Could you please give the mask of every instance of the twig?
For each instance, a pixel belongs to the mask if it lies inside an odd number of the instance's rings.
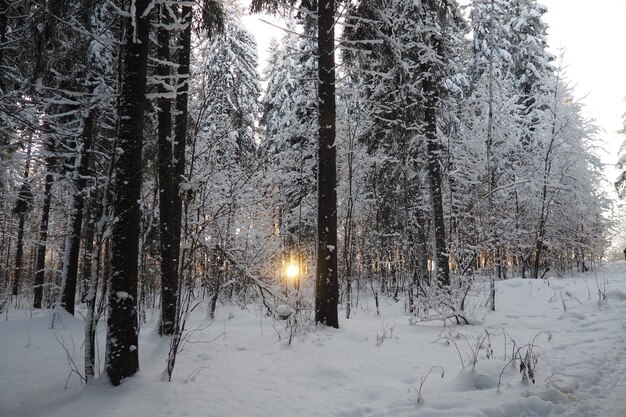
[[[67,360],[70,367],[70,372],[66,380],[65,387],[63,388],[67,389],[68,384],[71,377],[74,373],[78,376],[81,382],[81,385],[86,382],[86,378],[81,374],[72,356],[69,351],[65,345],[62,336],[60,339],[56,332],[54,332],[54,336],[57,341],[62,347],[66,355]]]

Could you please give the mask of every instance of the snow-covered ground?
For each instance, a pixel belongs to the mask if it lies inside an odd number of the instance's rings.
[[[511,279],[497,284],[497,310],[494,314],[483,308],[485,294],[480,288],[470,307],[474,323],[469,326],[448,325],[444,328],[441,322],[410,324],[401,304],[385,300],[377,317],[372,301],[362,298],[351,319],[340,321],[340,330],[320,328],[296,337],[291,346],[286,343],[283,323],[266,318],[255,305],[245,310],[231,306],[219,307],[216,320],[207,328],[203,312],[198,312],[189,328],[197,330],[179,357],[171,384],[161,380],[169,343],[157,336],[148,323],[140,336],[140,373],[114,389],[101,380],[86,388],[72,371],[67,358],[71,358],[82,372],[83,320],[66,316],[50,330],[51,316],[49,312],[11,311],[0,321],[0,417],[14,417],[207,416],[223,417],[370,416],[529,417],[533,416],[626,417],[626,264],[610,264],[579,277],[542,280]],[[519,361],[509,363],[514,349],[524,356],[534,339],[532,350],[537,356],[535,384],[522,382]],[[599,302],[598,289],[606,289],[607,299]]]

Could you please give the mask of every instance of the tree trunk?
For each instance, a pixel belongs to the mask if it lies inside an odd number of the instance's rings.
[[[353,165],[354,153],[354,137],[350,135],[349,142],[349,151],[347,157],[348,170],[347,174],[348,188],[348,198],[346,210],[346,217],[344,225],[344,259],[346,283],[346,319],[350,319],[352,304],[353,259],[354,233],[353,208],[354,208],[353,187],[353,183],[354,169]]]
[[[33,308],[41,308],[43,295],[43,288],[45,276],[45,264],[48,233],[49,219],[52,197],[52,187],[54,178],[52,173],[48,172],[45,177],[44,196],[42,211],[41,223],[40,221],[38,248],[34,279],[34,297]],[[52,168],[49,162],[47,165],[48,169]]]
[[[162,335],[173,335],[176,316],[176,295],[178,283],[178,266],[180,246],[180,225],[176,231],[176,206],[180,204],[179,188],[178,186],[179,180],[174,172],[172,150],[172,126],[171,99],[164,96],[168,91],[164,85],[159,84],[158,91],[161,95],[158,100],[158,165],[159,187],[159,213],[161,268],[161,312],[159,332]],[[160,27],[157,34],[158,40],[158,58],[160,62],[157,67],[157,74],[163,83],[171,82],[170,66],[166,63],[170,62],[170,31],[164,27]],[[170,22],[165,9],[162,5],[160,11],[161,24],[166,24]]]
[[[423,91],[425,99],[425,126],[424,126],[427,145],[427,163],[433,215],[434,236],[435,240],[436,274],[438,284],[442,287],[446,287],[450,285],[449,272],[448,253],[446,245],[445,224],[443,208],[441,158],[443,150],[437,136],[437,126],[436,113],[439,99],[436,85],[431,74],[433,70],[430,65],[424,64],[422,70],[425,77],[423,84]]]
[[[28,213],[32,208],[32,195],[28,181],[30,170],[30,162],[32,146],[32,134],[28,138],[27,156],[25,164],[24,174],[23,178],[24,182],[21,186],[15,208],[13,212],[19,217],[18,232],[17,236],[16,251],[13,286],[12,287],[12,295],[17,296],[18,295],[22,272],[23,264],[23,249],[24,244],[23,240],[25,224],[25,219]]]
[[[17,296],[19,292],[19,288],[21,279],[21,275],[23,264],[23,237],[24,233],[25,221],[26,213],[22,214],[19,214],[19,219],[16,249],[15,263],[13,284],[12,289],[12,295]]]
[[[188,117],[188,103],[189,73],[191,46],[192,18],[192,7],[187,5],[182,8],[181,22],[185,25],[179,44],[178,73],[178,78],[177,82],[179,86],[177,91],[176,100],[175,132],[173,153],[174,161],[174,173],[179,183],[183,181],[183,177],[185,169],[185,155]],[[180,241],[180,232],[182,213],[182,201],[180,197],[176,201],[176,214],[178,225],[178,238]]]
[[[126,21],[126,41],[122,48],[123,61],[121,89],[118,110],[119,125],[117,146],[121,151],[115,166],[115,201],[114,206],[115,220],[111,236],[112,244],[109,302],[109,318],[107,323],[106,372],[111,385],[119,385],[122,380],[135,374],[139,370],[138,350],[137,294],[140,210],[138,204],[141,188],[141,160],[143,136],[143,120],[145,105],[146,75],[149,40],[149,16],[144,16],[150,0],[135,0],[134,16]]]
[[[318,168],[317,256],[316,282],[315,297],[315,322],[337,328],[339,328],[337,311],[338,295],[337,256],[337,212],[336,189],[336,134],[335,75],[334,44],[335,4],[334,0],[320,0],[318,6],[318,67],[319,81],[318,85],[319,107]]]
[[[211,250],[210,269],[210,277],[211,299],[210,297],[208,316],[211,320],[214,320],[215,316],[216,307],[219,296],[221,278],[221,274],[220,261],[223,263],[218,252],[216,248]]]
[[[170,194],[166,209],[171,214],[167,220],[167,226],[165,246],[169,258],[164,283],[162,275],[162,334],[174,334],[176,330],[176,316],[177,312],[181,279],[180,262],[180,248],[182,225],[182,199],[180,193],[180,185],[184,178],[188,112],[189,69],[190,63],[192,22],[192,7],[188,5],[182,6],[181,21],[184,27],[178,46],[178,76],[176,82],[179,87],[176,92],[176,110],[174,122],[174,139],[170,169],[169,187],[165,192]],[[167,53],[164,49],[160,46],[159,53]],[[164,39],[164,35],[160,34],[160,39]],[[159,116],[165,119],[165,114]]]
[[[416,291],[423,285],[430,285],[430,280],[428,268],[428,245],[425,230],[425,222],[422,211],[418,208],[415,208],[415,214],[417,223],[415,236],[416,238],[416,243],[417,271]]]
[[[84,278],[88,279],[88,287],[85,297],[85,303],[87,307],[85,318],[85,379],[87,384],[91,383],[95,375],[95,361],[96,357],[95,348],[97,325],[101,314],[104,309],[103,303],[106,295],[106,281],[100,300],[100,306],[96,312],[97,295],[100,276],[100,271],[101,261],[104,256],[105,268],[103,276],[107,277],[107,259],[109,259],[109,249],[108,240],[104,240],[104,232],[108,224],[109,218],[108,212],[109,208],[108,197],[110,180],[112,173],[112,166],[110,166],[107,181],[98,210],[98,214],[94,217],[98,218],[97,226],[94,220],[94,232],[91,238],[95,241],[91,250],[90,257],[90,264],[94,265],[89,270],[89,276],[86,275],[87,271],[84,271]],[[104,243],[104,255],[101,256],[103,245]]]
[[[73,199],[68,217],[68,228],[65,251],[68,252],[63,259],[67,262],[63,267],[63,279],[61,305],[66,311],[73,315],[75,308],[75,302],[78,271],[83,218],[83,212],[85,200],[84,192],[87,184],[87,177],[94,132],[94,109],[89,109],[84,121],[82,137],[82,144],[79,144],[80,150],[76,156],[79,160],[75,169],[74,178],[73,182],[75,187]]]
[[[94,233],[94,237],[96,241],[95,250],[92,249],[92,256],[90,262],[94,261],[95,268],[90,268],[88,278],[85,274],[84,277],[89,279],[89,282],[85,297],[85,303],[87,307],[85,318],[85,379],[87,384],[91,383],[95,375],[95,345],[97,326],[99,317],[96,313],[96,306],[99,276],[100,274],[100,255],[102,244],[103,226],[105,222],[105,213],[103,217]],[[106,296],[103,293],[102,297]]]
[[[81,276],[82,282],[82,290],[83,292],[82,297],[83,303],[88,293],[90,283],[90,279],[93,266],[94,242],[96,231],[95,219],[96,215],[93,209],[93,202],[96,198],[92,198],[92,202],[88,206],[86,210],[86,215],[84,237],[84,246],[82,266]]]

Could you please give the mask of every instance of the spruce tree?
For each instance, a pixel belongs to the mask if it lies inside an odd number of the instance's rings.
[[[304,34],[299,37],[294,26],[283,38],[280,46],[276,43],[270,52],[270,58],[265,74],[267,86],[263,99],[263,112],[261,120],[263,131],[262,152],[268,158],[269,166],[268,183],[277,190],[276,202],[279,207],[279,226],[284,249],[288,252],[304,252],[312,244],[315,234],[315,179],[316,175],[315,148],[317,125],[316,79],[317,71],[315,56],[316,45],[310,35],[314,34],[309,25],[304,28]]]

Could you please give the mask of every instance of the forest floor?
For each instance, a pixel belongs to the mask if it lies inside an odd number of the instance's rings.
[[[511,279],[497,283],[497,312],[485,309],[486,287],[479,286],[468,308],[472,325],[446,325],[439,321],[411,324],[401,302],[381,301],[381,315],[377,317],[372,299],[362,296],[350,319],[341,319],[339,329],[315,328],[296,336],[290,345],[284,323],[264,316],[259,307],[219,306],[213,323],[206,321],[206,310],[196,310],[188,328],[194,330],[179,356],[171,383],[162,380],[169,343],[154,332],[154,317],[149,317],[140,337],[140,372],[117,388],[107,385],[103,376],[87,387],[71,370],[70,360],[82,371],[83,319],[65,316],[51,329],[51,312],[11,310],[0,321],[0,417],[109,417],[113,416],[294,417],[306,416],[335,417],[405,416],[496,417],[564,416],[571,417],[625,417],[626,409],[626,264],[607,264],[592,272],[574,277],[539,280]],[[535,383],[522,381],[519,360],[510,363],[511,353],[517,350],[524,359],[531,342],[535,360]],[[103,352],[104,331],[100,332],[100,357]],[[607,298],[601,301],[598,292],[605,292]]]

